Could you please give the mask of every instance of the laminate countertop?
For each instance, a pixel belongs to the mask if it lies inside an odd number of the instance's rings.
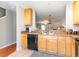
[[[67,34],[66,32],[60,31],[52,31],[53,35],[52,33],[51,35],[42,33],[36,32],[32,32],[28,33],[25,31],[21,31],[21,33],[34,34],[35,34],[46,37],[57,36],[59,36],[64,37],[62,36],[67,37],[67,36],[77,39],[75,38],[79,38],[79,35],[77,35]]]
[[[75,38],[79,38],[79,35],[70,35],[73,36]]]

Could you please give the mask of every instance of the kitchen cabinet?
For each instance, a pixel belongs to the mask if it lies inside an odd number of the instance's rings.
[[[47,39],[47,49],[46,47],[47,52],[52,53],[58,54],[57,53],[57,39],[59,39],[55,36],[51,36],[51,37]]]
[[[71,37],[68,37],[67,35],[66,40],[66,56],[72,56],[72,47],[71,44],[72,46],[72,41]]]
[[[44,52],[46,52],[46,41],[47,39],[42,36],[39,35],[38,38],[38,50]]]
[[[71,56],[75,57],[76,56],[75,52],[76,54],[76,49],[75,51],[76,47],[76,41],[75,43],[76,40],[72,37],[67,36],[66,39],[66,56]]]
[[[65,36],[58,36],[58,55],[61,55],[65,56]]]
[[[75,1],[73,4],[73,23],[75,24],[79,24],[79,1]]]
[[[76,55],[76,40],[74,38],[70,38],[72,39],[72,46],[71,44],[72,52],[72,56],[75,57]]]
[[[21,46],[23,49],[27,48],[27,36],[26,32],[22,32],[21,35]]]
[[[67,56],[71,57],[72,56],[76,56],[76,42],[75,38],[72,37],[67,35],[68,36],[64,35],[60,35],[52,36],[47,36],[39,35],[38,40],[38,50],[44,52],[46,52],[50,54],[55,54],[61,56]]]
[[[32,9],[30,8],[26,8],[28,9],[24,9],[24,25],[32,25]]]

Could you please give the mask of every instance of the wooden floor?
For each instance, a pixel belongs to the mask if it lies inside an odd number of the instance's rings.
[[[5,57],[9,55],[16,50],[16,44],[12,44],[14,45],[11,45],[7,47],[0,50],[0,57]]]
[[[25,49],[21,49],[23,50],[16,51],[10,54],[8,57],[30,57],[31,56],[33,51],[31,50]]]

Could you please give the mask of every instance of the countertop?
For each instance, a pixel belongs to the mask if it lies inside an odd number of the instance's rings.
[[[34,34],[35,34],[46,37],[57,36],[62,36],[60,37],[64,36],[64,37],[68,36],[74,38],[79,38],[79,35],[76,35],[68,34],[64,31],[58,30],[60,31],[52,31],[53,34],[49,35],[50,34],[45,34],[42,32],[43,33],[36,32],[32,32],[28,33],[25,31],[21,31],[21,33]]]
[[[33,34],[38,34],[40,33],[32,32],[21,31],[21,33]]]
[[[79,39],[79,35],[70,35],[71,37]]]

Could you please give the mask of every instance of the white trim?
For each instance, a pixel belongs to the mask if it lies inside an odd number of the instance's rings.
[[[16,8],[17,6],[16,11],[16,17],[17,15],[16,20],[16,24],[17,22],[16,27],[16,32],[17,38],[16,36],[17,41],[16,39],[17,42],[16,49],[18,51],[22,49],[21,46],[21,30],[22,18],[23,20],[22,15],[23,15],[22,11],[23,9],[19,6],[17,4]]]
[[[0,19],[7,17],[8,16],[2,16],[4,17],[0,17]]]
[[[6,45],[2,47],[0,47],[0,49],[6,48],[7,47],[16,43],[16,42],[12,43]]]

